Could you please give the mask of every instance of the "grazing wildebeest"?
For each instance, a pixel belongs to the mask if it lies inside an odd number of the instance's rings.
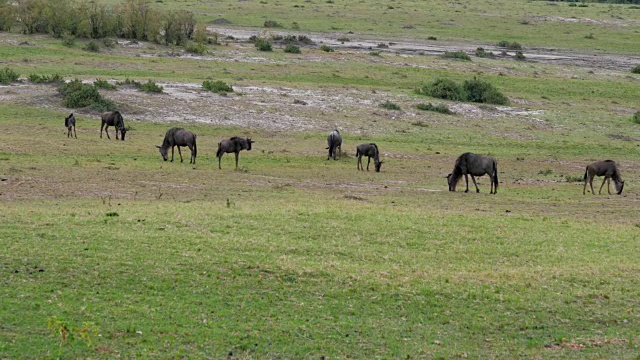
[[[374,143],[370,143],[368,144],[364,144],[358,145],[356,149],[357,163],[358,170],[365,170],[361,163],[362,156],[367,156],[368,158],[367,167],[367,171],[369,171],[369,166],[372,156],[374,160],[375,170],[376,172],[380,172],[380,169],[383,162],[379,160],[379,151],[377,145]]]
[[[605,161],[600,161],[589,164],[586,168],[584,176],[584,180],[583,195],[586,194],[586,186],[588,182],[590,186],[592,194],[595,194],[592,183],[595,176],[604,176],[604,179],[599,191],[599,195],[606,180],[608,193],[611,194],[610,189],[610,179],[613,179],[616,191],[616,194],[620,195],[624,186],[624,182],[621,178],[620,173],[614,161],[610,160],[603,160]]]
[[[468,185],[468,175],[470,175],[476,188],[476,192],[480,192],[475,179],[475,176],[482,176],[487,173],[490,177],[491,183],[491,194],[497,194],[498,182],[498,177],[497,162],[495,158],[488,156],[479,155],[468,152],[458,157],[454,167],[453,172],[447,175],[449,191],[455,191],[456,186],[463,174],[465,176],[466,184],[466,188],[465,192],[469,192]]]
[[[76,127],[76,120],[73,113],[72,113],[67,117],[65,119],[65,127],[67,127],[68,131],[68,137],[72,137],[72,130],[75,137],[77,140]]]
[[[336,159],[336,150],[339,149],[340,151],[340,156],[341,154],[341,150],[342,138],[338,130],[336,129],[329,134],[327,139],[328,147],[325,149],[329,149],[329,153],[327,159],[328,161],[332,156],[335,161]]]
[[[222,156],[226,153],[235,153],[236,171],[238,168],[238,160],[239,154],[241,150],[251,150],[253,141],[249,138],[233,137],[228,140],[224,140],[220,141],[218,145],[218,149],[216,155],[219,161],[219,169],[222,169],[220,164]]]
[[[111,112],[103,113],[102,117],[100,138],[102,138],[102,133],[103,127],[109,139],[110,137],[107,130],[109,126],[114,126],[116,131],[116,140],[118,140],[118,132],[122,133],[121,134],[121,140],[124,141],[127,130],[124,125],[124,119],[119,111],[115,111]]]
[[[159,150],[161,155],[166,162],[168,158],[168,150],[170,146],[172,151],[171,162],[174,160],[174,147],[178,147],[179,154],[182,162],[183,162],[180,147],[188,146],[191,152],[190,164],[191,163],[195,164],[197,154],[196,135],[190,131],[180,128],[175,128],[175,127],[168,130],[164,138],[162,146],[156,146]]]

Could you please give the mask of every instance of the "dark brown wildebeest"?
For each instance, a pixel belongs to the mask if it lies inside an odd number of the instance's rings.
[[[67,117],[65,119],[65,126],[68,130],[68,138],[73,137],[72,135],[72,131],[73,129],[73,134],[77,140],[76,127],[76,120],[73,113],[72,113]]]
[[[127,131],[124,124],[124,119],[119,111],[115,111],[109,112],[103,114],[101,118],[102,122],[101,123],[101,129],[100,138],[102,138],[102,133],[103,127],[109,139],[110,137],[107,130],[109,126],[114,126],[116,131],[116,140],[118,140],[118,132],[122,133],[121,134],[121,140],[124,141],[125,139],[125,135]]]
[[[616,194],[620,195],[624,186],[624,182],[621,178],[620,173],[614,161],[610,160],[603,160],[605,161],[600,161],[589,164],[586,168],[584,176],[584,180],[583,195],[586,194],[586,186],[588,182],[590,186],[592,194],[595,194],[592,183],[595,176],[604,176],[604,179],[600,188],[599,193],[600,194],[605,182],[607,182],[607,189],[609,194],[611,194],[610,189],[610,179],[614,179],[614,185],[616,190]]]
[[[342,138],[338,130],[336,129],[329,134],[327,140],[328,146],[326,149],[330,150],[327,159],[328,161],[332,156],[335,161],[336,159],[336,155],[338,148],[340,151],[340,157],[341,155],[341,150]]]
[[[228,140],[224,140],[220,141],[218,145],[218,149],[216,155],[219,161],[219,169],[221,169],[221,159],[224,153],[235,153],[236,171],[238,168],[238,160],[239,154],[241,150],[246,150],[250,151],[254,142],[249,138],[236,137],[232,137]]]
[[[475,178],[475,176],[482,176],[487,173],[490,176],[491,184],[490,194],[497,194],[498,182],[498,172],[496,159],[490,156],[483,156],[467,152],[458,157],[454,167],[453,172],[447,175],[449,191],[454,191],[458,182],[463,175],[465,176],[466,184],[466,188],[465,192],[469,192],[468,185],[468,175],[470,175],[478,193],[479,191]]]
[[[369,166],[372,156],[374,160],[375,170],[376,172],[380,172],[381,166],[383,162],[379,160],[379,151],[377,145],[374,143],[370,143],[368,144],[362,144],[357,146],[356,150],[357,162],[357,166],[358,170],[364,170],[361,161],[362,156],[367,156],[368,158],[367,167],[367,171],[369,171]]]
[[[182,163],[184,158],[182,157],[180,147],[187,146],[191,152],[190,164],[195,164],[197,154],[196,135],[190,131],[180,128],[175,128],[175,127],[168,130],[164,138],[162,146],[157,146],[164,161],[168,161],[168,151],[169,147],[172,149],[171,163],[174,159],[174,148],[177,146]]]

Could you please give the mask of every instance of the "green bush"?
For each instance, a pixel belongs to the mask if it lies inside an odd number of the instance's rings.
[[[400,106],[388,100],[378,106],[390,110],[401,110]]]
[[[13,82],[17,82],[19,78],[19,74],[15,72],[15,71],[8,67],[3,68],[5,69],[0,70],[0,83],[6,85],[7,85]]]
[[[117,80],[116,85],[121,86],[131,86],[139,88],[143,85],[140,82],[127,78],[123,81],[118,81]]]
[[[522,47],[519,43],[515,42],[510,42],[503,40],[495,44],[499,47],[503,47],[512,50],[520,50],[523,48]]]
[[[15,7],[11,1],[4,0],[0,0],[0,31],[10,31],[13,24],[15,20]]]
[[[83,49],[87,51],[94,52],[99,52],[100,48],[98,43],[95,41],[92,40],[88,42]]]
[[[76,37],[72,34],[68,33],[65,33],[62,38],[62,42],[65,46],[69,47],[73,47],[74,46],[76,41]]]
[[[103,45],[107,48],[112,48],[116,46],[117,45],[117,41],[113,39],[109,38],[104,38],[102,41]]]
[[[96,86],[88,84],[83,84],[80,80],[76,79],[68,83],[65,83],[59,86],[58,91],[64,96],[64,105],[68,108],[78,108],[89,107],[99,111],[106,111],[115,109],[115,105],[112,101],[105,98],[100,94]]]
[[[447,51],[441,56],[444,58],[449,58],[463,60],[467,61],[471,61],[471,59],[465,52],[461,51],[455,51],[451,52]]]
[[[516,60],[521,60],[521,61],[526,59],[525,55],[520,51],[517,51],[515,55]]]
[[[323,45],[319,48],[323,51],[326,52],[334,52],[335,50],[335,49],[327,45]]]
[[[632,121],[637,124],[640,124],[640,111],[637,111],[633,116]]]
[[[436,80],[431,84],[425,85],[421,88],[416,91],[419,95],[420,94],[443,99],[455,101],[463,101],[467,100],[467,97],[463,87],[452,80],[445,78],[441,78]]]
[[[640,74],[640,65],[636,65],[635,67],[631,69],[631,72],[636,74]]]
[[[267,39],[261,38],[257,38],[255,42],[255,47],[260,51],[265,51],[267,52],[272,51],[272,45]]]
[[[233,90],[231,86],[221,81],[220,80],[216,81],[205,80],[203,83],[203,88],[209,91],[216,93],[222,93],[233,92]]]
[[[426,103],[428,104],[420,104],[416,105],[416,108],[420,110],[427,111],[431,111],[438,112],[444,114],[453,114],[453,113],[449,108],[447,105],[443,104],[438,105],[434,105],[430,103]]]
[[[185,45],[185,49],[187,52],[199,55],[205,55],[208,51],[207,47],[205,44],[201,43],[190,42]]]
[[[263,25],[266,28],[282,28],[283,26],[279,23],[277,21],[271,20],[266,20]]]
[[[483,58],[494,58],[495,56],[495,54],[493,52],[489,51],[485,51],[485,49],[481,47],[478,47],[475,52],[475,56]]]
[[[295,45],[289,44],[284,48],[284,52],[289,53],[300,54],[301,52],[300,48],[299,47]]]
[[[33,83],[60,83],[64,81],[62,77],[58,74],[55,74],[51,76],[43,76],[35,74],[30,74],[29,77],[29,81]]]
[[[112,84],[107,81],[103,79],[96,79],[94,82],[94,86],[96,86],[96,87],[108,90],[116,90],[117,88],[117,86]]]
[[[163,91],[163,87],[158,85],[153,81],[152,80],[148,80],[148,82],[143,84],[140,86],[140,90],[146,92],[158,93],[162,93]]]
[[[501,93],[490,83],[475,78],[472,80],[468,80],[464,82],[464,90],[466,93],[468,101],[480,103],[485,103],[503,105],[508,104],[508,98]]]

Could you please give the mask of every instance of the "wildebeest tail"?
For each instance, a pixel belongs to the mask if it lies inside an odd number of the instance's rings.
[[[196,157],[197,155],[197,149],[196,136],[194,133],[193,138],[193,156]]]
[[[221,157],[222,153],[222,142],[219,142],[218,145],[218,149],[216,153],[216,157],[219,158]]]
[[[587,181],[585,180],[587,180],[588,172],[588,166],[585,170],[584,177],[583,175],[583,180]]]

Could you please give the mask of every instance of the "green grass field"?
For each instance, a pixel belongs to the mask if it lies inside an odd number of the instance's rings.
[[[34,85],[25,80],[0,89],[0,359],[112,358],[165,359],[346,359],[521,358],[544,359],[640,359],[640,219],[637,214],[640,197],[640,128],[629,119],[637,109],[638,75],[627,71],[503,59],[462,62],[434,56],[383,54],[341,50],[328,54],[314,47],[303,47],[300,55],[258,52],[251,44],[229,41],[226,45],[210,46],[208,58],[166,56],[172,49],[156,45],[104,49],[96,55],[45,36],[26,36],[0,32],[0,67],[8,66],[21,74],[62,75],[65,79],[156,80],[172,90],[155,96],[123,89],[101,92],[121,105],[129,130],[125,142],[99,138],[99,114],[86,109],[65,109],[53,85]],[[216,3],[164,1],[157,6],[193,9],[204,22],[225,17],[236,27],[259,28],[265,19],[299,23],[301,31],[326,32],[345,31],[419,41],[433,35],[443,42],[470,43],[508,39],[535,46],[581,51],[600,50],[611,55],[637,52],[636,26],[614,26],[617,21],[637,21],[636,10],[625,6],[591,4],[583,9],[539,1],[435,3],[428,2],[222,1]],[[416,104],[442,101],[414,94],[414,89],[441,76],[461,81],[475,76],[491,82],[512,100],[508,108],[447,102],[455,116],[415,110]],[[488,178],[479,178],[480,192],[447,192],[446,176],[458,155],[469,150],[498,158],[500,183],[497,195],[490,195]],[[585,165],[606,158],[617,160],[626,183],[622,196],[582,194]],[[156,148],[170,126],[183,126],[198,134],[198,164],[163,162]],[[256,139],[253,150],[241,152],[238,172],[231,153],[223,156],[221,171],[214,156],[217,142],[235,134]],[[385,162],[381,173],[356,171],[355,145],[377,142]],[[336,122],[344,133],[343,157],[326,162],[326,135]],[[206,79],[229,81],[237,92],[224,97],[194,89]],[[77,114],[78,139],[67,139],[62,119],[72,110]],[[551,22],[539,18],[572,17],[603,22]],[[382,99],[391,99],[403,109],[394,112],[378,107]],[[306,106],[290,104],[300,96],[310,103]],[[226,126],[209,122],[229,118]],[[419,24],[414,13],[425,14]]]

